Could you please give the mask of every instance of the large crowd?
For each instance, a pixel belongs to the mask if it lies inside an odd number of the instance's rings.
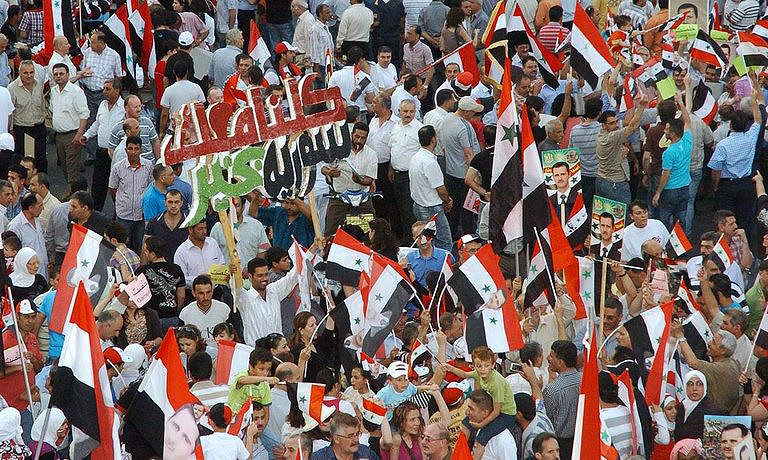
[[[477,0],[147,0],[154,50],[121,45],[134,34],[115,35],[114,18],[143,7],[146,0],[0,0],[0,229],[2,233],[3,363],[0,375],[0,459],[77,458],[78,432],[54,401],[66,333],[54,332],[61,287],[74,276],[68,263],[81,228],[110,248],[103,275],[89,278],[104,294],[91,305],[115,408],[122,458],[290,459],[541,460],[580,458],[663,459],[768,458],[768,323],[762,324],[768,293],[768,200],[764,184],[767,77],[768,29],[759,0],[671,3],[667,0],[519,0],[501,4]],[[254,97],[287,102],[286,83],[314,72],[316,88],[338,88],[345,107],[346,158],[314,165],[310,196],[270,196],[263,186],[232,198],[225,214],[210,207],[201,221],[187,222],[202,185],[192,177],[204,156],[169,164],[165,139],[184,132],[188,105],[245,107]],[[506,140],[531,138],[537,151],[577,152],[577,157],[544,166],[549,207],[574,253],[592,263],[594,300],[574,299],[573,280],[558,272],[536,297],[533,241],[513,241],[497,251],[506,296],[513,301],[522,345],[501,353],[490,344],[477,346],[478,329],[470,326],[463,293],[444,288],[446,271],[481,278],[475,254],[501,232],[492,218],[494,202],[513,198],[495,192],[500,161],[493,154]],[[126,417],[163,340],[175,341],[191,395],[198,399],[190,426],[183,425],[184,407],[151,429],[165,433],[162,449],[145,437],[141,419]],[[367,250],[374,283],[381,267],[402,274],[410,293],[383,334],[367,336],[361,351],[352,305],[362,296],[369,312],[367,273],[350,279],[331,274],[333,248],[346,247],[352,260]],[[569,58],[576,9],[585,12],[616,65],[594,83]],[[598,398],[600,445],[585,445],[589,398]],[[322,388],[322,411],[296,397],[300,381]],[[529,41],[506,44],[505,20],[511,36],[517,6]],[[499,122],[507,100],[522,121],[511,131]],[[658,349],[665,364],[661,394],[651,386]],[[702,55],[701,34],[683,34],[689,24],[720,40]],[[246,346],[246,358],[221,365],[232,342]],[[596,388],[588,388],[591,349],[598,346]],[[554,86],[544,54],[560,60]],[[65,34],[46,16],[65,12]],[[133,290],[137,278],[147,285],[148,295],[140,299]],[[282,102],[286,118],[302,104]],[[491,50],[503,43],[508,66]],[[651,84],[640,84],[642,71],[656,73]],[[382,325],[368,318],[363,334]]]

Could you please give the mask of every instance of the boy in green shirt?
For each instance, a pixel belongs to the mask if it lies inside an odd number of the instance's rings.
[[[235,375],[235,380],[231,386],[227,404],[231,408],[233,412],[237,413],[245,402],[250,399],[263,405],[267,412],[267,419],[269,415],[269,405],[271,405],[271,394],[270,385],[276,385],[280,381],[275,377],[270,376],[272,363],[272,357],[271,352],[261,347],[257,347],[250,353],[249,360],[249,366],[248,370],[240,372]]]

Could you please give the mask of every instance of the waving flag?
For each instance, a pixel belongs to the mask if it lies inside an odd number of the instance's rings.
[[[533,250],[526,279],[528,283],[526,288],[524,302],[524,306],[540,306],[546,303],[554,307],[556,299],[556,293],[551,291],[554,284],[553,275],[554,271],[552,261],[552,254],[550,246],[549,235],[548,229],[544,229],[534,244]]]
[[[298,280],[299,296],[301,300],[301,304],[297,306],[299,311],[309,311],[311,306],[311,300],[312,296],[311,289],[314,267],[313,263],[314,255],[310,253],[293,238],[292,246],[288,252],[293,264],[296,268]]]
[[[471,73],[473,77],[472,86],[476,86],[480,81],[480,73],[472,42],[470,41],[455,50],[427,67],[433,66],[439,62],[443,62],[444,66],[450,63],[455,63],[458,65],[461,72],[467,72]]]
[[[123,4],[106,21],[103,28],[108,46],[116,51],[120,57],[124,69],[135,79],[136,65],[133,58],[133,49],[131,43],[131,32],[127,6]]]
[[[364,397],[362,399],[361,414],[363,419],[375,425],[381,425],[386,416],[387,408],[369,399]]]
[[[685,20],[688,14],[687,10],[669,19],[663,23],[659,26],[658,26],[660,31],[665,32],[671,30],[676,29],[685,22]]]
[[[440,316],[445,313],[448,300],[446,296],[450,297],[452,306],[458,305],[458,299],[453,290],[447,287],[447,282],[451,277],[453,273],[451,265],[451,255],[447,253],[443,262],[434,291],[428,307],[431,315],[431,321],[435,327],[438,327]]]
[[[131,41],[134,53],[139,57],[139,62],[144,70],[150,75],[154,75],[157,61],[156,51],[153,32],[153,26],[149,9],[149,4],[145,2],[138,4],[134,8],[130,7],[132,2],[127,2],[129,15],[128,19],[131,31]]]
[[[593,259],[585,257],[577,257],[579,265],[579,288],[580,296],[583,300],[584,306],[587,311],[595,312],[595,262]]]
[[[552,52],[543,46],[529,26],[525,18],[519,5],[515,2],[515,7],[507,25],[508,39],[509,41],[508,46],[513,47],[518,44],[525,43],[529,44],[530,53],[536,60],[538,64],[540,73],[545,81],[550,87],[555,88],[559,86],[557,75],[562,68],[562,64],[558,57]]]
[[[611,376],[618,387],[618,392],[619,398],[625,407],[627,407],[630,411],[632,430],[632,453],[635,455],[639,453],[644,455],[644,446],[643,433],[638,408],[636,403],[633,383],[628,369],[626,369],[618,376],[611,374]]]
[[[271,59],[271,53],[259,31],[257,24],[255,20],[251,20],[249,31],[249,44],[248,55],[252,57],[254,61],[254,64],[263,70],[265,69],[265,64]]]
[[[663,399],[663,387],[666,374],[666,348],[668,340],[674,302],[671,301],[661,305],[645,311],[624,323],[625,328],[632,338],[633,353],[640,362],[645,362],[647,357],[654,356],[645,387],[645,399],[650,404],[660,404]]]
[[[597,88],[599,79],[604,74],[611,71],[615,64],[606,43],[581,5],[577,2],[571,38],[571,64],[574,70],[587,81],[592,88]]]
[[[683,330],[684,336],[695,355],[700,359],[707,360],[708,356],[707,352],[709,342],[713,339],[713,334],[706,319],[705,319],[700,311],[695,311],[683,321]]]
[[[413,372],[414,368],[418,366],[423,363],[423,361],[431,356],[431,354],[426,344],[423,344],[417,337],[410,347],[411,351],[408,358],[409,370],[412,375],[417,375]]]
[[[757,333],[754,340],[754,346],[760,347],[764,349],[768,349],[768,309],[763,313],[759,327]]]
[[[707,63],[714,66],[714,67],[723,69],[728,66],[728,59],[718,44],[703,30],[699,30],[696,38],[693,42],[690,52],[690,57]]]
[[[757,21],[751,32],[756,35],[757,35],[766,40],[768,40],[768,13],[761,18]]]
[[[254,347],[239,343],[227,340],[220,340],[218,343],[218,350],[216,363],[214,384],[219,385],[230,385],[234,382],[234,377],[236,373],[248,368],[250,354],[254,349]]]
[[[685,309],[686,313],[690,314],[699,310],[700,309],[695,297],[688,288],[686,284],[684,279],[681,280],[678,290],[678,296],[685,304]]]
[[[677,221],[674,226],[670,235],[668,246],[672,253],[677,257],[681,257],[685,253],[691,250],[692,246],[685,233],[679,221]]]
[[[588,354],[585,359],[578,401],[577,415],[572,457],[575,460],[601,460],[601,450],[594,447],[602,445],[603,441],[601,434],[603,430],[600,415],[598,384],[598,373],[599,373],[597,352],[598,346],[595,339],[597,335],[593,329],[588,349]]]
[[[288,396],[292,406],[295,405],[302,413],[308,415],[318,423],[325,421],[336,409],[332,406],[327,406],[323,404],[325,392],[325,386],[321,384],[305,382],[287,383]]]
[[[734,257],[732,254],[728,243],[722,235],[716,243],[713,249],[713,253],[719,257],[726,269],[730,267],[735,261]]]
[[[506,17],[505,10],[506,2],[498,2],[491,15],[490,20],[482,38],[485,48],[485,65],[484,70],[486,75],[499,87],[502,83],[505,60],[508,54],[508,47]]]
[[[42,1],[43,7],[43,24],[44,48],[51,53],[53,52],[53,41],[56,36],[66,36],[73,49],[78,49],[76,37],[75,22],[71,0],[60,0],[56,1],[50,0]]]
[[[121,449],[118,434],[118,418],[115,413],[112,393],[99,337],[93,314],[93,308],[85,288],[81,280],[77,289],[60,357],[50,404],[61,409],[73,429],[73,446],[70,447],[75,458],[84,458],[89,455],[93,458],[121,458]]]
[[[737,54],[744,57],[745,65],[749,67],[756,66],[762,67],[768,65],[768,40],[754,33],[746,32],[737,32]]]
[[[329,253],[327,261],[326,276],[330,279],[335,280],[347,285],[355,286],[359,283],[361,272],[365,271],[369,272],[370,258],[373,251],[357,240],[342,229],[340,227],[336,232]]]
[[[711,124],[718,112],[718,106],[717,102],[708,86],[707,87],[703,80],[693,89],[692,112],[703,120],[705,124]]]

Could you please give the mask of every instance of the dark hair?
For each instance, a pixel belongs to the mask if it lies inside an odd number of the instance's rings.
[[[380,253],[384,250],[391,249],[395,250],[399,246],[398,241],[394,233],[388,220],[378,217],[369,222],[369,228],[374,231],[373,237],[370,242],[370,248],[375,251]]]
[[[12,231],[7,231],[2,233],[1,239],[2,239],[4,245],[6,245],[10,248],[18,251],[22,246],[20,238]]]
[[[748,428],[742,424],[738,423],[731,423],[722,428],[721,433],[728,431],[737,429],[740,430],[741,436],[743,438],[747,436],[750,432]]]
[[[269,268],[272,268],[274,264],[278,262],[283,258],[289,255],[288,251],[282,247],[274,246],[267,250],[265,254],[265,258],[268,264]]]
[[[274,332],[260,338],[256,341],[255,345],[269,350],[276,348],[280,340],[284,338],[282,334]]]
[[[646,210],[650,209],[646,201],[640,199],[636,199],[630,203],[630,208],[629,206],[630,212],[634,207],[638,207],[642,210]]]
[[[212,286],[213,284],[211,279],[209,276],[202,274],[204,275],[199,275],[193,279],[192,288],[194,292],[195,287],[199,286],[203,286],[207,285]]]
[[[598,383],[599,397],[603,402],[611,404],[619,404],[618,390],[618,386],[614,381],[610,373],[606,371],[601,371],[598,375]]]
[[[715,242],[719,237],[719,233],[714,231],[706,231],[708,232],[703,232],[700,237],[700,241],[708,241]]]
[[[310,319],[314,317],[313,313],[306,311],[301,312],[297,313],[293,320],[293,331],[292,335],[288,339],[288,344],[291,349],[301,346],[303,349],[304,345],[299,330],[304,328],[308,323]]]
[[[662,123],[668,123],[669,121],[674,119],[676,115],[677,107],[673,100],[664,100],[657,105],[657,111],[660,119]]]
[[[713,216],[714,222],[716,226],[725,222],[728,217],[735,217],[735,214],[731,210],[725,209],[719,209],[721,210],[716,210]]]
[[[608,218],[610,219],[612,224],[615,222],[615,219],[613,214],[609,212],[602,212],[599,217],[600,219],[604,218]]]
[[[181,79],[185,78],[189,72],[189,67],[188,63],[184,60],[179,60],[175,61],[173,68],[173,73],[176,79]]]
[[[557,340],[551,344],[551,351],[554,352],[557,357],[562,360],[567,368],[575,368],[577,364],[577,351],[576,347],[572,342],[565,340]]]
[[[759,265],[759,271],[768,271],[768,259],[765,259],[761,261]]]
[[[537,342],[533,341],[525,344],[523,348],[519,351],[520,359],[521,363],[529,363],[533,364],[539,357],[543,356],[543,351],[542,346]]]
[[[28,172],[26,168],[22,166],[18,163],[17,163],[9,166],[8,165],[8,170],[9,172],[13,172],[19,175],[20,178],[26,180],[28,177]]]
[[[333,390],[334,386],[339,383],[339,379],[332,369],[326,367],[318,371],[313,381],[313,382],[324,385],[326,394]]]
[[[612,356],[614,363],[619,363],[623,361],[630,360],[634,361],[635,357],[633,350],[625,346],[617,345]]]
[[[435,137],[436,133],[435,128],[431,125],[423,125],[418,131],[419,142],[422,147],[425,147],[429,145]]]
[[[38,203],[39,197],[36,193],[29,193],[23,197],[22,196],[21,203],[21,207],[22,211],[29,210],[29,208]]]
[[[614,23],[616,28],[620,28],[629,24],[631,24],[632,19],[629,16],[625,15],[618,15],[614,16]],[[636,3],[637,0],[633,0],[633,3]]]
[[[48,174],[44,172],[39,172],[36,174],[38,185],[43,185],[47,188],[50,188],[50,183]]]
[[[142,146],[142,141],[140,137],[141,136],[128,136],[126,139],[126,147],[128,144],[137,145],[140,147]]]
[[[721,259],[714,252],[703,258],[702,264],[706,264],[706,262],[710,261],[715,264],[721,274],[725,272],[725,266]]]
[[[249,68],[248,73],[249,79],[250,77],[251,84],[256,85],[260,84],[263,80],[263,72],[261,68],[257,65],[253,65],[253,66]]]
[[[414,75],[409,75],[404,79],[403,84],[403,89],[408,92],[413,89],[417,87],[420,80],[418,76]]]
[[[217,428],[222,429],[226,428],[231,422],[232,418],[232,412],[231,408],[223,403],[217,403],[211,407],[208,413],[208,417],[210,420]],[[249,404],[247,400],[245,404]]]
[[[245,53],[241,53],[236,56],[235,61],[236,65],[239,65],[242,60],[245,59],[253,60],[253,58],[249,55]]]
[[[528,108],[536,110],[536,112],[542,112],[544,109],[545,103],[542,97],[536,96],[526,96],[525,103]]]
[[[397,428],[400,433],[404,433],[405,424],[407,420],[408,413],[415,410],[420,412],[419,408],[413,401],[405,401],[396,407],[393,413],[391,424],[392,426]],[[424,430],[425,426],[424,418],[420,416],[418,418],[420,425],[419,434],[417,435],[419,439]]]
[[[192,379],[197,381],[210,379],[213,369],[212,357],[207,352],[202,351],[191,354],[187,361],[187,369]]]
[[[68,74],[69,73],[69,69],[67,65],[65,63],[61,62],[53,65],[52,72],[52,73],[56,71],[58,69],[64,69],[67,73]]]
[[[614,297],[610,297],[606,296],[605,300],[605,304],[604,307],[606,308],[610,308],[616,310],[620,317],[623,313],[623,305],[618,299]]]
[[[446,88],[439,90],[436,96],[436,101],[438,106],[442,106],[446,102],[450,100],[455,98],[455,92],[451,89]]]
[[[255,257],[248,262],[247,266],[247,270],[249,274],[253,274],[256,268],[264,267],[268,267],[271,265],[263,258],[259,257]]]
[[[751,124],[751,117],[742,111],[738,110],[732,115],[730,123],[731,131],[736,132],[746,132],[749,128]]]
[[[260,363],[266,362],[271,363],[272,361],[272,355],[270,351],[261,347],[255,347],[253,351],[249,354],[249,366],[253,367]]]
[[[70,200],[74,199],[82,206],[87,208],[92,211],[94,207],[94,201],[92,196],[89,192],[85,191],[77,191],[70,196]]]
[[[111,221],[106,224],[104,228],[104,233],[107,238],[112,238],[116,239],[120,243],[126,244],[128,237],[126,230],[121,224],[116,221]]]
[[[755,374],[764,382],[768,382],[768,357],[761,357],[756,361],[755,368]],[[768,396],[768,385],[764,384],[761,389],[758,395],[761,398]]]
[[[590,119],[597,119],[600,115],[602,111],[603,103],[601,99],[597,98],[593,98],[585,101],[584,104],[584,117]]]
[[[365,55],[361,48],[357,46],[353,46],[347,51],[347,55],[346,64],[349,65],[356,65]]]
[[[205,342],[198,327],[192,324],[186,324],[176,328],[175,333],[177,341],[184,338],[195,341],[196,346],[196,350],[204,352],[205,348]]]
[[[551,168],[553,172],[554,170],[554,169],[563,167],[566,168],[567,171],[570,171],[568,163],[564,161],[559,161],[554,164],[553,164]]]
[[[369,127],[366,123],[358,121],[354,123],[352,131],[360,130],[369,133]]]
[[[715,294],[719,293],[726,297],[730,298],[732,294],[731,281],[728,276],[722,273],[710,275],[710,282],[713,284],[712,289]]]
[[[598,122],[602,123],[606,123],[607,119],[612,117],[616,117],[617,115],[616,111],[611,110],[607,110],[602,112],[598,118]]]
[[[550,109],[550,113],[559,115],[562,111],[565,99],[565,94],[558,94],[553,101]],[[568,117],[574,117],[578,116],[576,112],[576,106],[574,98],[570,95],[571,107]]]
[[[447,28],[456,27],[460,26],[462,22],[465,18],[465,14],[463,10],[459,7],[453,7],[449,9],[446,15],[445,22],[445,27]]]
[[[413,24],[409,26],[409,28],[413,28],[416,35],[420,37],[422,33],[422,29],[419,25]]]
[[[152,172],[152,176],[154,180],[159,180],[163,171],[166,167],[162,162],[159,162],[153,167]]]
[[[224,332],[233,337],[237,342],[238,337],[237,332],[235,328],[231,323],[227,322],[223,322],[218,324],[214,327],[212,331],[212,335],[214,338],[221,333]]]
[[[521,392],[514,394],[514,398],[517,410],[522,416],[526,420],[530,422],[535,418],[536,414],[536,407],[535,403],[533,399],[529,394]]]
[[[563,10],[562,6],[557,5],[553,5],[550,9],[548,15],[550,22],[559,22],[563,17]]]
[[[543,453],[543,443],[551,439],[555,439],[556,441],[556,437],[554,434],[547,432],[542,432],[537,435],[534,439],[532,445],[532,449],[534,453]]]
[[[162,238],[154,236],[148,236],[144,241],[147,251],[152,253],[157,256],[164,257],[166,250],[166,242]]]
[[[491,412],[493,408],[494,401],[490,394],[486,391],[481,389],[477,389],[472,392],[470,396],[470,400],[474,402],[478,407],[479,409],[484,410]]]
[[[486,146],[491,146],[495,144],[496,135],[497,131],[497,126],[490,124],[483,127],[482,133],[484,142]]]
[[[377,55],[381,53],[392,53],[392,49],[389,46],[383,45],[377,49]]]
[[[691,3],[684,3],[678,6],[678,12],[683,9],[692,9],[694,13],[694,15],[698,16],[698,7]]]
[[[670,132],[674,134],[675,136],[682,137],[684,133],[684,124],[682,119],[673,118],[673,119],[668,121],[667,123]]]
[[[13,17],[18,14],[21,13],[20,7],[17,5],[10,5],[7,11],[7,17],[9,18]],[[29,47],[26,48],[29,49]]]

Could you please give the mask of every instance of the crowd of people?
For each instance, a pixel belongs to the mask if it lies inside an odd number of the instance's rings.
[[[106,293],[92,308],[118,416],[127,411],[167,331],[173,330],[191,392],[198,400],[192,432],[170,419],[165,425],[165,454],[142,437],[134,421],[122,421],[119,436],[125,458],[192,458],[169,453],[188,444],[206,459],[537,459],[579,458],[601,447],[582,444],[585,364],[591,346],[599,346],[599,414],[609,459],[659,459],[736,458],[736,446],[748,445],[758,460],[768,456],[768,341],[760,338],[768,288],[768,198],[763,181],[768,73],[736,62],[745,48],[727,37],[720,43],[725,65],[688,55],[695,38],[681,39],[664,25],[679,12],[692,25],[713,5],[686,3],[673,10],[667,0],[583,1],[579,4],[609,47],[617,66],[592,85],[569,63],[568,46],[576,5],[556,0],[520,0],[506,4],[507,21],[517,5],[532,35],[528,43],[509,46],[512,94],[503,94],[502,81],[492,74],[489,42],[499,17],[497,2],[482,0],[149,0],[156,61],[149,73],[112,47],[113,32],[101,24],[125,2],[84,0],[73,11],[72,26],[80,41],[46,29],[43,0],[0,0],[0,227],[4,257],[3,364],[0,374],[0,459],[72,458],[73,434],[65,413],[50,404],[65,335],[50,329],[61,279],[75,225],[99,235],[112,251],[108,277],[92,278]],[[204,219],[183,227],[197,195],[189,172],[204,157],[168,165],[161,152],[163,139],[179,128],[185,104],[246,106],[254,86],[265,97],[284,97],[286,81],[316,72],[318,86],[340,89],[350,141],[347,159],[317,164],[312,196],[271,200],[261,188],[231,199],[229,226],[211,206]],[[581,319],[564,277],[555,274],[551,294],[532,299],[525,294],[536,274],[523,244],[509,244],[500,254],[500,267],[521,326],[523,348],[499,354],[487,346],[468,347],[465,307],[438,282],[445,267],[476,266],[476,254],[498,231],[489,214],[494,201],[512,198],[494,194],[497,144],[528,133],[496,132],[502,100],[509,100],[528,121],[538,152],[575,148],[579,162],[551,164],[550,208],[570,236],[573,215],[583,207],[586,241],[568,240],[575,254],[595,260],[594,307]],[[339,228],[405,274],[414,292],[373,358],[350,345],[351,300],[368,288],[326,275],[328,251]],[[661,310],[672,300],[675,308],[665,329],[667,361],[674,363],[658,403],[646,399],[653,360],[632,321]],[[753,0],[716,2],[705,26],[721,32],[754,32],[768,51],[768,26],[758,21],[766,4]],[[651,85],[629,91],[627,74],[657,58],[676,86],[667,99]],[[253,348],[226,384],[215,377],[221,346],[231,341]],[[322,416],[298,410],[294,388],[301,381],[324,387]],[[564,60],[555,87],[546,82],[540,46]],[[140,302],[126,287],[142,276],[151,295]],[[308,297],[303,295],[299,266],[314,264]],[[625,205],[626,211],[592,209],[595,196]],[[244,405],[253,411],[239,436],[230,431]],[[680,252],[667,248],[685,232],[697,247]],[[469,45],[474,63],[450,58]],[[39,51],[49,33],[55,36],[43,64]],[[703,94],[710,96],[717,115],[700,110]],[[310,254],[298,264],[295,242]],[[627,404],[625,370],[630,377],[632,402]],[[359,203],[343,199],[347,193],[363,196]],[[261,60],[258,40],[271,52]],[[722,426],[709,422],[712,416],[725,416]]]

